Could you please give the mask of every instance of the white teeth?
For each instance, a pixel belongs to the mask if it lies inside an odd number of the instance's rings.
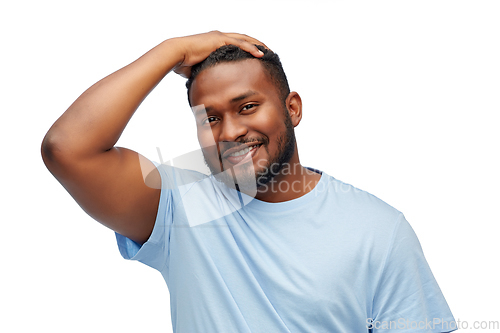
[[[251,146],[253,147],[249,148],[248,147],[236,152],[230,154],[227,156],[231,156],[234,157],[246,154],[251,150],[252,150],[257,146]]]
[[[250,150],[249,148],[245,148],[245,149],[235,152],[229,155],[230,156],[239,156],[245,154]]]

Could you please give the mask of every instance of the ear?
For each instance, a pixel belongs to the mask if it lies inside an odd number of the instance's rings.
[[[286,106],[292,121],[293,126],[295,127],[300,123],[302,116],[302,103],[300,95],[297,92],[293,91],[291,91],[286,100]]]

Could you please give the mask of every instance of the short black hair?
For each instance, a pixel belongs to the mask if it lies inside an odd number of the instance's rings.
[[[284,103],[290,92],[290,90],[287,79],[278,55],[272,51],[260,45],[256,45],[257,48],[265,54],[262,57],[258,58],[234,45],[224,45],[211,53],[206,59],[196,65],[192,66],[190,78],[186,82],[188,101],[191,107],[189,95],[192,84],[197,75],[204,70],[215,66],[221,63],[246,60],[247,59],[255,59],[259,60],[274,85],[277,89],[280,98]]]

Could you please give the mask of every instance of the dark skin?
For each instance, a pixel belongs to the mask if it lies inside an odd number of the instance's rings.
[[[195,106],[203,104],[208,112],[196,114],[198,139],[201,147],[206,147],[215,142],[269,142],[248,153],[251,157],[255,171],[261,171],[278,153],[277,143],[280,134],[286,131],[283,103],[275,86],[258,60],[250,59],[236,62],[220,64],[202,71],[193,82],[190,95],[191,104]],[[291,167],[283,172],[277,172],[271,185],[258,187],[256,197],[260,200],[270,202],[280,202],[295,199],[309,192],[320,179],[320,175],[305,168],[300,165],[298,150],[295,144],[293,155],[288,162]],[[286,99],[286,111],[290,116],[293,127],[298,125],[302,117],[302,103],[299,94],[295,92],[291,92]],[[224,171],[234,165],[224,157],[224,145],[219,153],[213,150],[206,153],[208,163],[214,165],[219,163],[219,155],[221,152]],[[241,171],[235,167],[236,172]]]
[[[153,164],[136,152],[115,145],[126,125],[140,104],[153,88],[171,71],[186,77],[190,76],[191,66],[204,60],[211,52],[224,45],[235,45],[257,57],[263,56],[254,44],[264,45],[254,38],[244,35],[214,31],[209,33],[166,40],[129,65],[106,77],[95,84],[82,94],[54,124],[47,133],[42,143],[42,157],[49,170],[87,213],[102,224],[140,244],[146,242],[152,232],[157,213],[160,194],[160,176]],[[144,180],[143,171],[149,175],[146,184]]]

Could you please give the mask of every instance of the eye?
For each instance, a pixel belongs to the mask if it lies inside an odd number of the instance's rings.
[[[252,109],[256,107],[258,105],[256,104],[248,104],[244,106],[243,106],[241,110],[242,111],[247,111]]]
[[[206,125],[211,123],[217,120],[217,117],[213,116],[210,116],[208,117],[204,120],[202,121],[202,125]]]

